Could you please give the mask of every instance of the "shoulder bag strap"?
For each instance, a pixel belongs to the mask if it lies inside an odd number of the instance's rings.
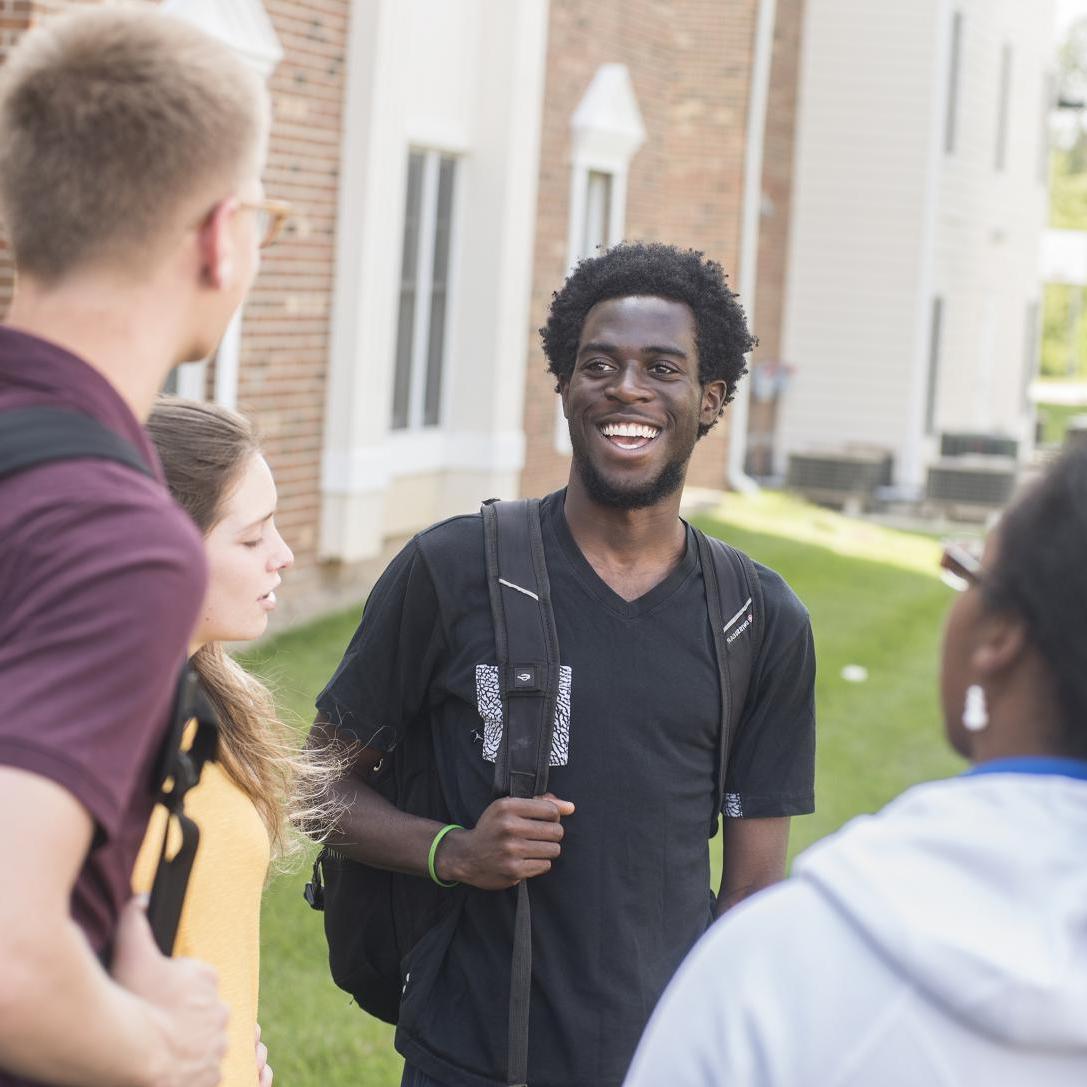
[[[743,712],[755,662],[761,647],[764,628],[763,599],[760,583],[753,563],[747,555],[717,538],[708,536],[695,528],[710,621],[713,633],[718,670],[721,707],[714,809],[711,819],[710,836],[715,835],[724,797],[730,753],[736,730]]]
[[[160,854],[148,905],[148,919],[158,947],[167,956],[172,953],[188,884],[200,836],[198,825],[183,812],[185,795],[199,780],[205,763],[215,759],[218,745],[218,719],[191,664],[187,661],[181,671],[174,702],[171,729],[163,746],[156,774],[159,791],[157,799],[168,811]],[[180,846],[172,856],[167,856],[171,824],[175,819],[180,832]],[[197,725],[192,744],[187,748],[182,748],[182,738],[187,725],[194,719]]]
[[[559,682],[559,649],[543,545],[538,499],[485,503],[482,508],[486,569],[494,628],[503,718],[503,734],[495,764],[495,796],[531,797],[546,791]],[[528,884],[524,879],[518,884],[510,988],[507,1081],[512,1087],[526,1086],[531,986],[531,917]]]
[[[116,461],[153,478],[153,473],[135,446],[89,416],[77,412],[41,406],[17,409],[0,413],[0,477],[9,476],[42,464],[71,459],[94,458]]]

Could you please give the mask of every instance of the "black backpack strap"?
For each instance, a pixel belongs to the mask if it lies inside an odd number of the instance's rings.
[[[175,698],[171,728],[163,747],[156,773],[156,781],[159,791],[157,799],[168,811],[162,846],[148,906],[148,919],[158,947],[166,956],[172,953],[187,887],[200,836],[198,825],[183,813],[185,794],[198,782],[205,763],[215,760],[218,742],[217,717],[190,662],[186,662],[182,669]],[[172,857],[167,856],[171,822],[176,819],[181,835],[181,846]],[[187,724],[196,720],[196,731],[191,745],[183,750],[182,740]]]
[[[499,796],[531,797],[546,791],[559,680],[559,651],[543,548],[538,499],[485,503],[482,508],[487,576],[496,644],[496,652],[503,716],[503,735],[496,761],[495,794]]]
[[[716,833],[719,815],[723,806],[730,754],[736,730],[743,712],[754,666],[761,648],[765,627],[763,592],[753,562],[746,554],[717,538],[709,536],[694,528],[703,575],[708,611],[713,633],[718,668],[721,709],[718,742],[718,762],[713,815],[711,820],[710,837]]]
[[[170,728],[161,750],[153,781],[158,791],[157,801],[166,807],[168,814],[160,858],[153,883],[148,910],[149,924],[161,952],[171,954],[199,837],[199,828],[183,811],[184,795],[197,783],[205,762],[215,759],[218,733],[216,716],[188,660],[181,669],[175,695]],[[135,446],[91,417],[75,411],[39,406],[0,412],[0,479],[44,464],[73,459],[92,458],[115,461],[154,479],[154,473]],[[176,818],[181,834],[181,845],[174,857],[167,857],[170,823]],[[183,734],[190,719],[197,722],[193,743],[186,751],[181,748]]]
[[[74,411],[45,407],[31,407],[6,411],[0,414],[0,477],[9,476],[45,463],[89,457],[117,461],[154,479],[153,473],[135,446],[89,416]]]
[[[495,763],[495,795],[500,796],[532,797],[546,791],[559,683],[559,649],[544,552],[538,499],[492,502],[482,505],[485,559],[494,630],[504,728]],[[527,1079],[532,950],[530,901],[527,880],[518,883],[510,989],[507,1082],[515,1087],[525,1087]]]

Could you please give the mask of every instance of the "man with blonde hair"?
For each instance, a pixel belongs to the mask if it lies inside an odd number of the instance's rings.
[[[17,267],[17,293],[0,336],[0,439],[46,407],[98,425],[147,466],[146,474],[104,458],[59,459],[0,477],[0,845],[6,890],[0,904],[0,1087],[29,1083],[206,1087],[218,1083],[227,1020],[209,967],[160,955],[140,906],[129,901],[129,876],[153,803],[154,768],[166,737],[173,687],[203,595],[206,577],[201,539],[162,487],[161,469],[141,424],[170,369],[211,353],[256,275],[259,249],[285,210],[264,198],[260,179],[267,141],[268,105],[261,83],[228,49],[195,29],[158,12],[102,7],[48,23],[26,34],[0,72],[0,209]]]

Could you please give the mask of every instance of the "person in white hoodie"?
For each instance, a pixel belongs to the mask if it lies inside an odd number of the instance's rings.
[[[957,548],[946,549],[942,566],[961,591],[948,615],[942,655],[941,698],[948,740],[975,765],[960,777],[913,787],[876,815],[859,817],[797,858],[792,878],[734,908],[709,931],[692,952],[661,999],[632,1064],[625,1087],[791,1087],[986,1087],[1087,1085],[1087,448],[1069,452],[1006,513],[978,561]]]

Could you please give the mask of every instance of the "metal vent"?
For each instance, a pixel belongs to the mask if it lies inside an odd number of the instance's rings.
[[[1018,458],[1018,440],[1004,435],[963,432],[946,432],[941,434],[940,443],[940,456],[945,457],[958,457],[968,455],[979,455],[1005,457],[1014,459]]]
[[[859,447],[839,450],[804,453],[790,453],[788,460],[786,486],[815,501],[836,504],[867,503],[876,488],[890,482],[892,470],[892,455],[885,450]]]
[[[927,476],[926,499],[932,502],[953,505],[1000,507],[1008,501],[1014,489],[1017,473],[1017,464],[1012,458],[960,456],[945,459],[929,467]]]

